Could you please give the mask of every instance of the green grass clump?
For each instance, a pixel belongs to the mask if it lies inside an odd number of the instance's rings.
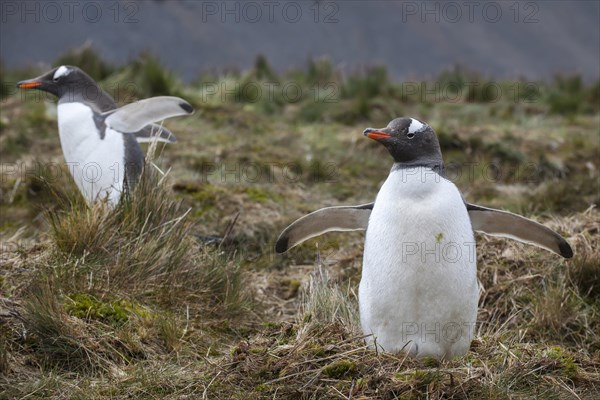
[[[326,57],[316,59],[310,58],[307,63],[306,80],[308,85],[316,87],[322,86],[339,81],[339,74],[335,69],[331,60]]]
[[[92,295],[85,293],[76,293],[68,296],[68,300],[65,304],[65,309],[67,313],[81,319],[92,319],[101,320],[111,324],[122,324],[128,321],[131,315],[139,315],[142,309],[138,306],[128,300],[122,299],[109,302],[104,302],[97,299]]]
[[[278,193],[274,192],[270,192],[269,190],[263,189],[259,187],[248,187],[243,190],[246,195],[247,195],[249,200],[254,202],[263,203],[270,201],[279,202],[284,200]]]
[[[568,116],[574,116],[582,110],[585,100],[585,92],[583,82],[581,76],[577,75],[569,76],[557,75],[550,89],[546,99],[549,109],[551,113],[560,114]]]
[[[158,58],[149,52],[145,52],[141,54],[126,67],[122,68],[115,73],[102,81],[104,87],[109,90],[118,103],[128,103],[140,99],[157,96],[170,96],[185,97],[181,92],[181,85],[173,73],[163,66]]]
[[[328,365],[323,368],[323,374],[328,377],[336,379],[340,379],[344,378],[351,377],[356,374],[357,370],[357,366],[353,361],[345,360],[338,360]]]
[[[477,72],[460,65],[455,65],[453,68],[442,71],[437,78],[436,83],[441,93],[453,99],[459,99],[464,102],[477,103],[485,103],[498,101],[502,93],[502,89],[499,84]]]
[[[236,102],[242,103],[246,105],[248,109],[255,110],[267,115],[272,115],[277,112],[281,111],[283,107],[287,102],[278,77],[270,66],[266,58],[262,55],[258,55],[255,61],[254,67],[246,74],[245,74],[235,86],[235,92],[233,98]]]
[[[547,351],[547,357],[553,360],[558,361],[560,367],[567,378],[572,379],[577,378],[578,374],[578,369],[571,356],[568,356],[560,346],[554,346]]]
[[[350,75],[342,87],[341,94],[343,98],[348,98],[366,100],[370,100],[377,96],[384,95],[386,89],[390,87],[390,81],[385,67],[378,66],[369,68],[362,73],[357,73]]]

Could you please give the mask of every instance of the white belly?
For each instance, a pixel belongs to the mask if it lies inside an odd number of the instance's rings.
[[[391,352],[403,350],[413,355],[446,358],[466,353],[470,345],[476,319],[479,294],[476,273],[475,242],[468,213],[456,186],[428,169],[393,170],[380,190],[370,217],[365,244],[362,276],[359,289],[359,299],[361,322],[364,333],[374,335],[368,339],[369,344]]]
[[[65,103],[58,105],[58,121],[61,145],[67,166],[83,196],[90,203],[100,199],[108,198],[109,203],[113,205],[117,203],[123,189],[124,167],[124,140],[122,134],[107,128],[104,139],[101,140],[94,122],[92,109],[80,103]]]

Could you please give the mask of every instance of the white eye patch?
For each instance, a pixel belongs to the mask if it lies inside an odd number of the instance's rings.
[[[56,71],[53,77],[54,80],[56,80],[60,78],[61,77],[68,75],[71,71],[70,69],[64,66],[60,66]]]
[[[408,130],[408,133],[416,133],[421,131],[425,129],[426,126],[424,124],[417,120],[413,118],[411,118],[411,123]]]

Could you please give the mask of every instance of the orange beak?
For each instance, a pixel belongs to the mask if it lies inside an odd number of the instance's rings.
[[[27,89],[35,88],[41,86],[43,83],[39,81],[22,81],[21,83],[20,81],[17,85],[18,88]]]
[[[386,139],[391,137],[392,136],[384,132],[378,131],[369,131],[371,132],[367,132],[367,137],[373,139],[377,140],[378,139]]]

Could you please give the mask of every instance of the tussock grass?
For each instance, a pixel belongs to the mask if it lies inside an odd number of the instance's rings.
[[[119,354],[118,352],[107,352],[108,343],[104,340],[98,341],[99,337],[92,333],[94,328],[77,319],[70,318],[65,312],[58,298],[55,282],[50,279],[37,281],[30,289],[30,295],[24,307],[23,323],[27,330],[29,345],[35,352],[42,365],[69,370],[84,371],[93,373],[108,368],[110,359]]]
[[[300,323],[303,327],[303,330],[308,331],[332,324],[339,324],[345,326],[349,331],[360,335],[360,325],[356,295],[351,292],[350,285],[345,289],[341,287],[339,283],[332,282],[329,274],[324,267],[319,261],[311,275],[307,287],[302,296],[302,306],[299,313],[300,317]]]
[[[550,257],[520,245],[510,245],[505,241],[485,240],[484,244],[487,250],[480,252],[479,267],[479,277],[484,289],[480,302],[479,321],[479,337],[503,337],[515,343],[537,343],[545,345],[559,344],[592,358],[597,357],[600,327],[598,316],[598,302],[593,296],[593,288],[598,285],[599,237],[589,235],[598,229],[598,211],[592,208],[584,212],[564,220],[554,227],[569,237],[575,253],[573,260],[567,261]]]
[[[112,210],[100,201],[92,206],[75,201],[61,211],[51,211],[47,213],[51,237],[55,247],[55,258],[65,267],[56,272],[62,276],[78,275],[74,288],[109,293],[122,293],[129,297],[150,299],[161,304],[170,305],[178,302],[202,299],[203,307],[235,306],[236,302],[244,303],[243,295],[235,299],[232,293],[241,293],[239,269],[227,256],[206,250],[194,239],[192,223],[186,218],[190,210],[186,209],[167,192],[165,180],[154,169],[147,169],[141,180],[129,194],[123,196],[122,201]]]
[[[581,243],[578,249],[578,255],[573,262],[569,270],[568,275],[574,285],[577,286],[579,293],[583,296],[593,301],[600,301],[600,273],[599,262],[597,256],[592,247],[590,238],[586,237]],[[597,236],[595,242],[597,246]]]
[[[243,284],[243,274],[236,259],[218,250],[206,248],[192,236],[193,226],[186,218],[189,212],[168,192],[164,177],[148,168],[137,185],[113,210],[101,202],[88,207],[76,191],[66,195],[68,200],[56,197],[61,206],[47,210],[49,250],[39,262],[28,286],[12,314],[19,322],[24,333],[20,334],[16,325],[7,334],[11,341],[8,349],[2,346],[3,357],[16,351],[27,354],[45,371],[67,371],[98,376],[110,375],[130,364],[180,351],[187,336],[194,335],[198,344],[206,343],[208,349],[216,335],[232,335],[229,321],[236,320],[240,327],[244,326],[242,317],[250,303],[249,291]],[[7,372],[16,373],[15,367],[9,367]]]

